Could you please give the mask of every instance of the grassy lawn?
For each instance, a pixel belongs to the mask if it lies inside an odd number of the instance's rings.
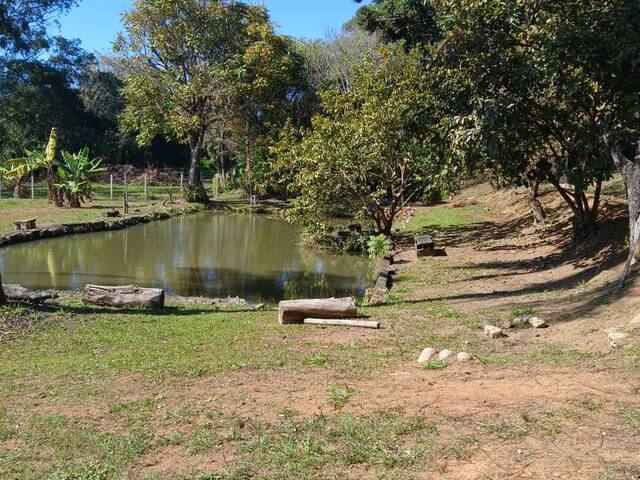
[[[473,205],[460,208],[452,208],[448,206],[439,206],[431,208],[414,216],[409,222],[406,227],[406,231],[410,233],[417,232],[426,229],[445,230],[452,227],[468,226],[478,222],[482,219],[483,207],[479,205]]]

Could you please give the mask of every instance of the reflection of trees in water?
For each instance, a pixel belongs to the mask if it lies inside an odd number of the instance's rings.
[[[79,288],[88,283],[123,284],[136,283],[147,286],[160,286],[184,295],[238,296],[266,300],[304,296],[327,296],[362,292],[372,279],[364,259],[334,255],[299,247],[297,229],[280,220],[254,216],[204,214],[138,226],[131,229],[65,237],[9,247],[0,252],[0,263],[7,272],[15,272],[11,280],[33,287],[42,288],[50,286]]]

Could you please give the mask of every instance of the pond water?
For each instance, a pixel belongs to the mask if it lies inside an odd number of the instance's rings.
[[[273,301],[289,298],[322,297],[351,295],[362,296],[375,279],[371,262],[362,256],[338,255],[303,247],[299,242],[299,229],[282,220],[263,216],[212,213],[208,212],[131,227],[117,231],[100,232],[43,240],[0,248],[0,269],[5,283],[18,283],[29,288],[82,289],[85,284],[120,285],[136,284],[140,286],[165,288],[167,292],[187,296],[225,297],[238,296],[251,301]]]

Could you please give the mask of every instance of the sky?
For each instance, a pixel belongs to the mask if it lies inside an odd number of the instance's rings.
[[[351,0],[261,0],[251,0],[251,3],[264,3],[271,15],[272,19],[281,33],[295,37],[303,37],[309,39],[323,38],[328,31],[340,29],[343,24],[351,18],[359,6]],[[80,4],[60,20],[60,28],[53,29],[66,38],[79,38],[84,48],[90,51],[110,53],[112,43],[121,29],[120,14],[131,8],[132,0],[81,0]]]

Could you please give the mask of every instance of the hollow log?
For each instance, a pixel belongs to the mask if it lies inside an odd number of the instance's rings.
[[[0,275],[0,306],[4,305],[6,302],[6,298],[4,292],[2,283],[1,274]]]
[[[56,300],[59,296],[58,292],[51,290],[30,290],[18,284],[5,284],[3,288],[6,299],[18,302],[24,302],[38,304],[48,300]]]
[[[306,325],[335,326],[358,327],[362,328],[379,329],[380,327],[380,323],[376,321],[359,320],[337,319],[322,319],[306,318],[303,323]]]
[[[279,305],[278,318],[281,325],[301,323],[308,318],[330,319],[343,318],[352,318],[357,316],[357,308],[352,298],[344,298],[338,299],[333,298],[329,299],[313,299],[282,301]]]
[[[164,308],[165,300],[165,294],[163,289],[142,288],[135,286],[118,286],[114,287],[108,286],[86,285],[83,294],[83,300],[85,303],[99,306],[118,307],[132,307],[154,309],[160,309]]]

